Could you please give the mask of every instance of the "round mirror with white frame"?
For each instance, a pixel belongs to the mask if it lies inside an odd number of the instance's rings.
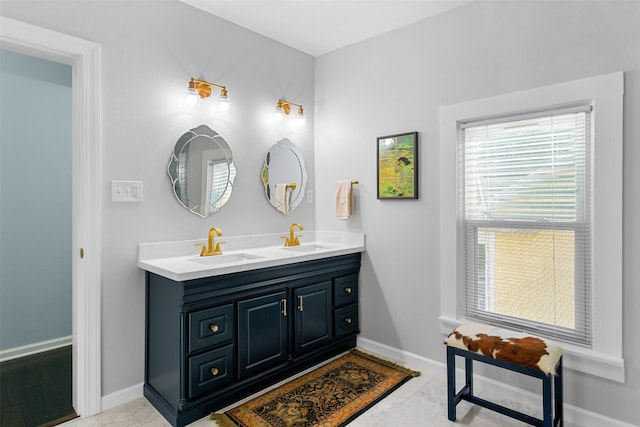
[[[306,171],[304,157],[298,148],[288,139],[284,138],[272,146],[266,156],[261,178],[264,185],[266,196],[270,204],[280,212],[286,215],[290,213],[301,204],[304,199],[305,189],[308,177]]]
[[[216,132],[205,125],[201,125],[183,134],[177,141],[168,166],[168,172],[172,185],[173,192],[179,203],[191,212],[204,218],[217,211],[223,207],[231,197],[233,184],[236,175],[236,171],[233,161],[232,151],[226,141]]]

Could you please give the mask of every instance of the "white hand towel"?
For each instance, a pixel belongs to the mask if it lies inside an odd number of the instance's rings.
[[[286,185],[288,184],[276,184],[275,189],[275,195],[276,209],[286,215],[289,214],[289,203],[291,188]]]
[[[354,201],[351,180],[345,180],[343,181],[338,181],[336,185],[336,215],[337,219],[348,219],[353,214],[354,210]]]

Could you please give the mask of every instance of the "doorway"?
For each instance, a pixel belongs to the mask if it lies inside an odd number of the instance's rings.
[[[1,215],[0,284],[0,373],[2,385],[2,425],[19,425],[34,426],[75,415],[72,407],[72,358],[72,272],[71,247],[71,66],[5,50],[0,50],[1,80],[2,91],[0,113],[0,170],[2,187],[0,194]],[[34,255],[39,261],[34,264]]]
[[[100,318],[101,235],[100,231],[101,215],[100,118],[101,86],[100,63],[101,57],[99,44],[0,16],[0,48],[72,66],[72,182],[71,186],[72,200],[71,250],[72,270],[72,296],[73,406],[80,416],[90,416],[101,411],[101,354],[100,341],[101,331]]]

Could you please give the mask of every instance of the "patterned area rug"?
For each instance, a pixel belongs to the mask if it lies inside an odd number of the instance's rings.
[[[339,427],[345,425],[413,377],[420,376],[419,372],[415,372],[356,350],[351,352],[267,393],[222,414],[212,414],[212,418],[222,427]]]

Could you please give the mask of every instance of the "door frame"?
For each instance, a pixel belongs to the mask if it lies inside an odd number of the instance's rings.
[[[101,202],[102,198],[100,149],[101,145],[101,48],[99,44],[15,20],[0,16],[0,47],[20,53],[71,65],[72,69],[72,301],[73,407],[80,416],[89,416],[101,412]]]

